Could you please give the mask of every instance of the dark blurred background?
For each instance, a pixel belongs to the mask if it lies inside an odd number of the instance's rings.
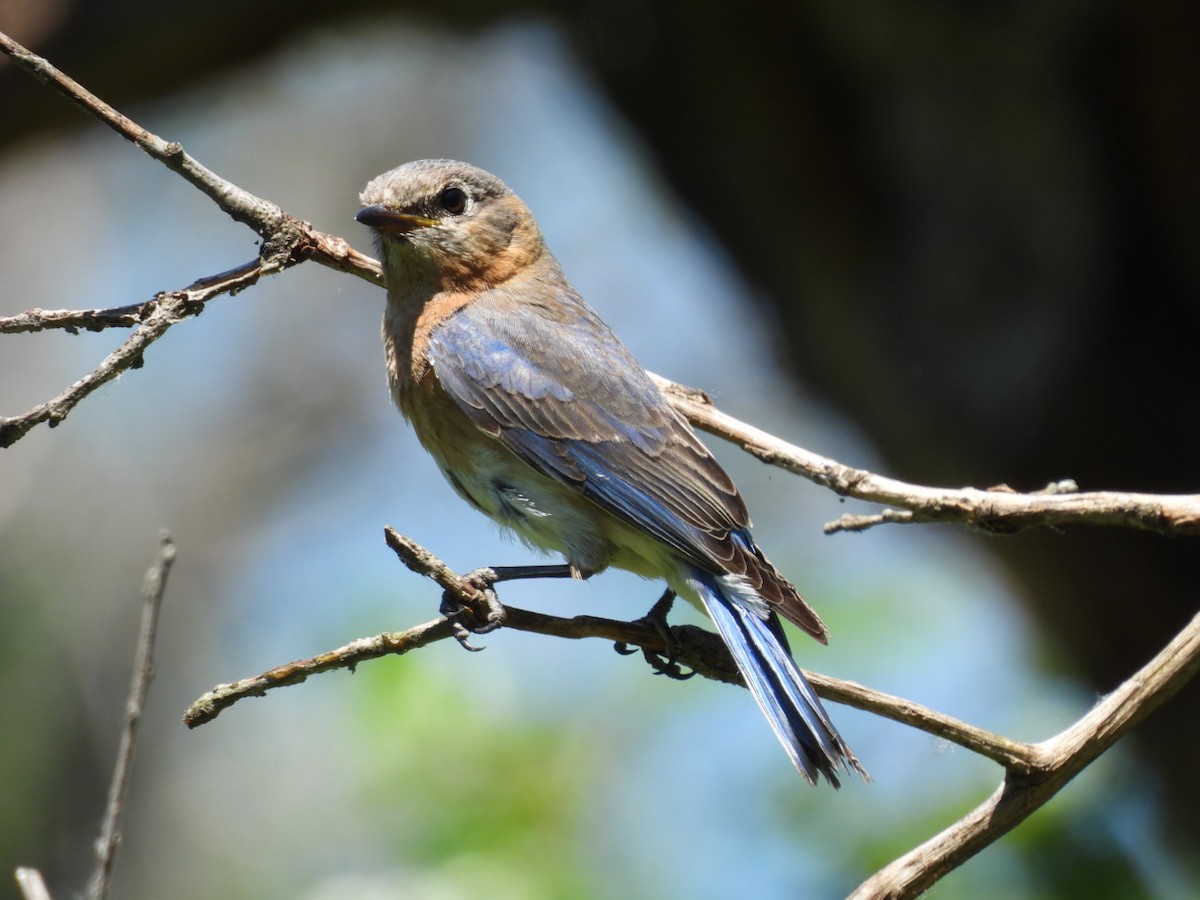
[[[373,173],[415,155],[442,155],[478,123],[438,92],[477,67],[494,37],[529,30],[512,52],[546,79],[577,78],[599,103],[598,129],[613,133],[654,187],[659,216],[692,222],[741,285],[742,314],[785,379],[769,382],[759,403],[783,405],[799,394],[844,423],[877,469],[912,482],[1035,489],[1065,477],[1085,488],[1192,493],[1200,482],[1197,355],[1200,328],[1200,6],[1179,0],[1134,3],[1016,2],[994,4],[619,0],[578,3],[279,3],[11,0],[0,4],[0,27],[108,100],[243,185],[308,218],[305,184],[344,179],[345,209],[318,225],[367,243],[348,220],[354,191]],[[1024,607],[1044,671],[1076,679],[1086,692],[1108,692],[1151,656],[1197,611],[1200,556],[1196,541],[1084,528],[955,541],[950,556],[984,553],[999,563],[998,577]],[[42,864],[65,874],[96,805],[90,796],[72,813],[62,799],[106,776],[109,731],[89,732],[69,704],[56,709],[55,754],[19,750],[26,738],[6,729],[5,767],[45,767],[58,790],[4,825],[24,855],[3,864]],[[6,681],[17,678],[47,628],[14,599],[37,594],[115,510],[88,508],[65,533],[61,519],[32,535],[24,511],[47,507],[29,484],[12,500],[21,471],[4,453],[0,478],[9,482],[0,619]],[[1167,856],[1200,849],[1200,691],[1192,685],[1138,729],[1123,774],[1154,796]],[[35,195],[5,194],[5,242],[55,243],[67,269],[80,248],[98,244],[116,269],[139,261],[114,259],[104,217],[116,198],[144,215],[171,176],[153,172],[93,205],[82,175],[59,171],[68,196],[47,209]],[[374,111],[357,126],[303,107],[263,114],[240,112],[238,79],[261,93],[264,71],[283,55],[338,82],[336,59],[354,53],[336,42],[350,27],[374,73],[345,89]],[[118,143],[12,65],[0,62],[0,155],[79,139],[96,148]],[[1072,896],[1081,872],[1102,873],[1114,897],[1171,893],[1128,862],[1113,876],[1070,831],[1026,826],[1029,858],[1046,896]],[[556,246],[564,262],[599,230],[609,242],[646,214],[634,190],[600,220],[581,199],[590,161],[576,156],[573,169],[525,195],[537,213],[576,219],[580,246]],[[188,381],[158,399],[175,417],[208,419],[206,431],[261,423],[295,398],[281,385],[232,423],[221,409],[187,407]],[[741,363],[717,331],[689,351],[690,379],[718,392]],[[180,111],[200,103],[213,120],[268,132],[261,147],[217,168],[221,139]],[[320,456],[298,440],[294,454],[215,464],[260,485],[310,468]],[[250,257],[246,240],[187,262],[174,282],[139,284],[124,304]],[[22,394],[5,395],[9,415],[50,396],[108,352],[97,348]],[[1,311],[105,304],[74,296],[27,295],[9,275]],[[4,338],[0,366],[35,369],[51,337]],[[131,496],[153,489],[135,472],[83,471],[69,477],[77,501],[101,481],[121,480]],[[138,533],[121,578],[133,588],[153,553],[154,532]],[[327,398],[304,396],[304,429],[338,431],[309,406],[342,407],[344,396],[330,387]],[[626,285],[685,277],[652,253]],[[553,136],[577,127],[567,111],[538,143],[538,154],[577,150]],[[845,869],[866,871],[908,845],[898,836]],[[919,655],[930,623],[914,615],[897,639]],[[593,878],[562,874],[564,889],[606,896]],[[122,690],[121,632],[114,624],[112,686]],[[471,160],[495,168],[522,155],[519,137],[512,150]],[[328,148],[336,174],[302,157],[316,145]],[[82,410],[38,446],[85,428]],[[659,322],[656,343],[670,344],[687,326]],[[339,141],[371,160],[353,165],[337,163]],[[237,896],[281,896],[267,877]],[[4,703],[37,706],[36,695],[4,689]],[[931,817],[912,832],[917,841],[952,819]],[[377,34],[394,34],[394,79]],[[201,354],[190,378],[208,380],[212,356]],[[799,421],[788,437],[823,452]],[[107,392],[154,376],[154,361]],[[230,487],[225,514],[253,503]],[[296,423],[267,431],[274,442],[295,437]],[[511,119],[494,126],[532,134],[534,125]],[[191,684],[248,673],[202,671]],[[70,589],[87,592],[91,573],[78,573]],[[272,171],[287,189],[250,179]],[[847,539],[868,555],[874,535]],[[225,551],[214,547],[204,565],[219,567]],[[208,215],[199,199],[178,215]],[[351,290],[321,274],[325,291]],[[321,377],[348,379],[340,362]],[[853,628],[841,628],[837,643],[854,643]],[[494,105],[518,104],[497,90]],[[80,465],[98,452],[90,438]]]

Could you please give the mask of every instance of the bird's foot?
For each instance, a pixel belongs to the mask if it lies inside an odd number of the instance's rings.
[[[494,589],[494,584],[503,579],[494,569],[485,567],[473,571],[463,576],[462,580],[475,589],[476,595],[473,600],[465,601],[459,596],[448,591],[443,593],[439,610],[442,615],[452,620],[454,627],[454,636],[465,650],[476,652],[485,648],[469,643],[470,634],[486,634],[499,628],[504,622],[505,611]]]
[[[622,655],[631,655],[640,649],[646,662],[655,670],[655,674],[664,675],[675,680],[687,680],[695,675],[695,671],[684,671],[676,662],[680,647],[680,643],[667,619],[676,595],[673,591],[667,589],[645,616],[636,621],[652,625],[663,642],[666,653],[665,657],[654,651],[643,648],[632,648],[625,642],[615,642],[614,649]]]
[[[538,578],[580,577],[577,569],[569,565],[527,565],[513,566],[482,567],[462,576],[462,581],[476,590],[476,598],[465,601],[458,595],[445,590],[439,609],[442,615],[452,620],[454,627],[454,636],[465,649],[475,652],[484,649],[469,642],[470,634],[486,634],[503,626],[505,611],[494,589],[494,585],[504,581]]]

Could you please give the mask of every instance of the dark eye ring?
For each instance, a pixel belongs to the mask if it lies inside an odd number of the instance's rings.
[[[460,188],[451,186],[443,189],[438,198],[438,201],[443,210],[453,215],[460,215],[465,211],[467,206],[468,196],[465,191]]]

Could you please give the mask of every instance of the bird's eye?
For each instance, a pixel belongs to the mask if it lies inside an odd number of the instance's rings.
[[[447,187],[440,194],[438,198],[439,204],[443,210],[453,215],[457,215],[461,214],[466,210],[468,197],[465,191],[457,187]]]

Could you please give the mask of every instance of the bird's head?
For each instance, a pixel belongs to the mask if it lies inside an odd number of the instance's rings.
[[[542,256],[545,247],[539,228],[525,204],[498,178],[481,169],[458,161],[440,159],[410,162],[374,178],[359,195],[363,205],[355,219],[373,228],[389,286],[432,280],[439,289],[478,289],[500,285]]]

